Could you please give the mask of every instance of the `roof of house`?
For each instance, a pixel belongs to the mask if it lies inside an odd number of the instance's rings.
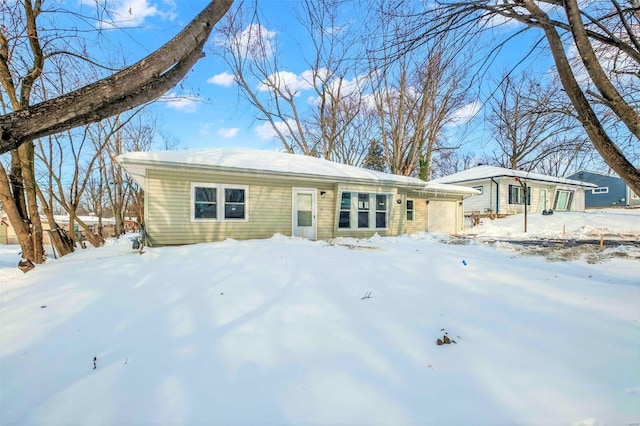
[[[278,176],[294,176],[308,178],[338,180],[392,185],[412,188],[417,190],[450,192],[468,194],[475,194],[474,190],[467,187],[437,183],[426,182],[416,178],[385,173],[330,161],[314,157],[279,152],[239,148],[227,148],[223,149],[196,149],[176,151],[132,152],[119,155],[116,159],[136,181],[140,185],[144,187],[145,169],[152,167],[177,167],[239,172],[268,174]]]
[[[444,177],[432,180],[431,182],[440,183],[458,183],[482,180],[494,178],[507,177],[517,177],[522,179],[546,182],[587,187],[597,187],[597,185],[587,182],[541,174],[486,165],[481,165]]]

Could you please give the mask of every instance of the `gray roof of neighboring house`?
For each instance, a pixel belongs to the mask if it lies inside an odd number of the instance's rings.
[[[485,165],[481,165],[447,176],[429,181],[436,183],[458,183],[467,182],[504,177],[517,177],[523,179],[562,184],[586,187],[596,187],[597,185],[587,182],[529,172]]]
[[[426,182],[416,178],[385,173],[330,161],[314,157],[279,152],[239,148],[230,148],[226,149],[196,149],[177,151],[133,152],[122,154],[116,159],[134,179],[143,187],[146,167],[178,167],[265,174],[277,176],[295,176],[305,178],[339,180],[392,185],[427,191],[437,191],[468,194],[474,194],[478,192],[467,187],[437,183]]]

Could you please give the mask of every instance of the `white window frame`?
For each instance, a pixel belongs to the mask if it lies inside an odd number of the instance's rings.
[[[609,187],[597,187],[599,188],[594,188],[591,190],[592,194],[598,195],[599,194],[605,194],[609,193]]]
[[[190,191],[190,222],[195,223],[218,222],[230,222],[237,223],[248,222],[249,218],[249,187],[245,185],[223,184],[196,182],[191,182]],[[217,218],[195,218],[195,187],[210,188],[216,188],[216,214]],[[244,218],[225,218],[225,213],[226,197],[225,190],[227,189],[237,189],[244,190]]]
[[[346,189],[340,191],[338,199],[339,206],[338,210],[337,227],[338,232],[351,231],[384,231],[389,229],[389,224],[391,217],[391,210],[393,202],[393,193],[387,192],[372,192],[364,190],[350,190]],[[359,199],[358,194],[367,194],[369,197],[368,221],[369,227],[358,227]],[[349,212],[350,220],[349,227],[339,227],[340,211],[347,211],[341,208],[342,193],[351,193],[351,203]],[[386,215],[386,226],[383,228],[376,228],[376,219],[377,213],[382,211],[377,210],[376,198],[379,194],[387,197]]]
[[[411,222],[415,221],[415,200],[413,199],[408,199],[405,201],[406,209],[406,221]],[[410,210],[409,206],[409,202],[413,203],[412,204],[412,208]],[[409,212],[411,212],[411,219],[409,219]]]
[[[630,190],[630,198],[635,200],[640,199],[640,196],[634,192],[635,191]]]

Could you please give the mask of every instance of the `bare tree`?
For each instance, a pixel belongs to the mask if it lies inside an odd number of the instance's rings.
[[[234,76],[241,96],[257,109],[257,120],[266,124],[288,152],[295,152],[353,164],[362,160],[367,147],[358,133],[369,122],[359,114],[362,108],[362,83],[355,71],[353,59],[357,56],[358,43],[354,43],[352,29],[341,20],[339,12],[347,2],[343,0],[329,0],[319,1],[305,0],[298,3],[300,22],[307,32],[306,38],[314,48],[300,54],[306,63],[309,69],[299,75],[287,71],[280,62],[279,45],[276,34],[261,23],[259,10],[240,9],[237,14],[227,16],[219,28],[221,54]],[[300,99],[302,91],[312,91],[315,95],[312,100]]]
[[[460,36],[477,37],[482,31],[505,21],[518,22],[521,26],[508,34],[507,38],[531,29],[539,29],[547,43],[562,85],[576,112],[576,116],[585,130],[591,142],[608,165],[636,192],[640,191],[640,171],[631,163],[611,136],[611,132],[617,131],[603,123],[601,114],[597,112],[596,105],[603,104],[635,139],[635,145],[640,137],[640,116],[637,100],[638,90],[624,90],[625,87],[637,87],[640,58],[640,41],[637,30],[640,23],[637,1],[621,4],[614,0],[598,2],[587,2],[580,6],[576,0],[558,2],[551,0],[509,0],[502,2],[482,2],[462,0],[445,0],[427,8],[418,18],[407,24],[408,29],[402,42],[404,49],[410,50],[434,37],[438,37],[444,32],[457,31]],[[575,44],[579,61],[571,63],[568,53]],[[497,41],[491,54],[497,54],[505,44]],[[588,75],[588,83],[582,76]]]
[[[48,58],[71,53],[58,48],[59,35],[53,31],[46,40],[40,34],[47,31],[37,24],[42,12],[42,0],[24,0],[20,2],[3,2],[0,8],[3,23],[0,27],[0,83],[2,87],[2,105],[13,112],[0,116],[0,154],[11,151],[11,170],[9,174],[0,162],[0,197],[18,237],[24,258],[36,263],[44,262],[44,251],[42,243],[42,229],[38,209],[33,140],[55,134],[82,125],[95,122],[153,100],[177,84],[203,54],[202,49],[215,23],[220,20],[232,4],[232,0],[214,0],[182,31],[162,47],[139,62],[111,76],[56,98],[32,104],[32,90],[36,81],[42,77]]]
[[[405,175],[417,175],[424,180],[428,180],[433,155],[437,150],[449,148],[445,143],[444,130],[446,125],[453,122],[455,112],[464,106],[468,98],[465,83],[466,70],[454,51],[449,48],[446,37],[423,46],[423,49],[401,55],[391,62],[390,60],[396,53],[387,49],[384,45],[391,45],[390,40],[395,40],[404,29],[401,21],[392,23],[393,27],[383,32],[389,40],[382,37],[382,47],[373,49],[375,56],[371,63],[372,90],[377,116],[379,120],[379,138],[383,147],[388,168],[391,173]]]
[[[582,152],[586,150],[585,138],[581,127],[573,115],[573,108],[553,79],[537,78],[526,72],[514,78],[507,73],[499,78],[498,89],[492,95],[488,103],[489,113],[488,120],[497,146],[493,153],[495,164],[517,170],[538,171],[542,164],[551,165],[555,161],[562,160],[555,167],[545,170],[558,172],[571,169],[571,162],[581,156]]]

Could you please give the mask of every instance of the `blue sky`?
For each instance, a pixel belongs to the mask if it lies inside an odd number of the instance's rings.
[[[211,39],[205,49],[206,56],[198,62],[185,80],[152,107],[158,116],[159,131],[180,141],[180,148],[248,147],[262,149],[278,149],[282,145],[271,137],[271,130],[255,119],[257,111],[240,97],[232,76],[223,60],[212,53],[215,44]],[[133,63],[158,47],[179,32],[208,2],[202,0],[108,0],[118,20],[118,28],[105,33],[109,39],[121,43],[129,63]],[[278,42],[288,54],[282,57],[285,70],[291,72],[291,78],[295,78],[307,69],[306,64],[302,61],[300,51],[304,50],[303,39],[294,14],[295,0],[260,0],[259,4],[266,16],[264,27],[278,37]],[[481,142],[486,138],[485,127],[481,115],[468,124],[468,112],[477,112],[477,104],[469,104],[461,113],[460,127],[448,129],[453,134],[463,131],[467,141]],[[512,43],[511,50],[501,54],[498,61],[492,66],[496,69],[503,69],[511,61],[517,60],[525,50],[527,44],[521,39]],[[82,8],[94,7],[93,0],[79,0]],[[537,63],[543,69],[548,65]]]

